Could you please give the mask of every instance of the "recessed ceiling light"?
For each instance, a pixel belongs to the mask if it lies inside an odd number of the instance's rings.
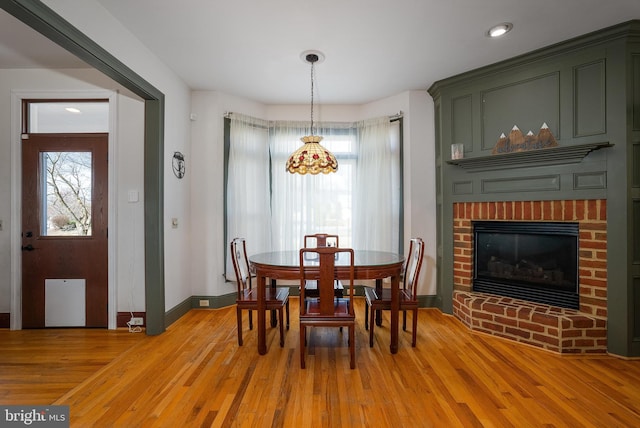
[[[71,107],[68,107],[64,109],[67,111],[73,113],[80,113],[81,111],[79,109]]]
[[[496,25],[487,31],[486,35],[489,37],[494,38],[499,37],[505,34],[510,31],[513,27],[513,24],[505,22],[500,24]]]

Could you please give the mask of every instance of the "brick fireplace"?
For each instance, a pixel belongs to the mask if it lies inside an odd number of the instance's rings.
[[[604,353],[607,349],[607,247],[606,200],[564,200],[554,201],[460,202],[453,205],[454,261],[453,314],[471,329],[561,353]],[[579,310],[558,307],[473,291],[473,233],[472,222],[481,220],[505,221],[575,222],[579,225],[578,281],[579,293]]]

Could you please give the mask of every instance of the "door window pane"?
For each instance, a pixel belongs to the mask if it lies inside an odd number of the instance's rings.
[[[85,133],[108,132],[109,112],[109,104],[105,101],[94,101],[90,102],[74,101],[58,101],[54,102],[29,102],[28,107],[29,120],[27,133]]]
[[[41,236],[90,236],[92,232],[91,202],[92,198],[92,152],[55,152],[41,152],[42,201]]]

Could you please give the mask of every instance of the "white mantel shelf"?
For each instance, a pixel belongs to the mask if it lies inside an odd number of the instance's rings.
[[[508,153],[487,156],[483,156],[449,160],[446,163],[457,166],[470,171],[483,171],[490,170],[553,165],[562,164],[579,163],[592,151],[607,147],[612,147],[613,143],[605,142],[576,145],[555,147],[543,149]]]

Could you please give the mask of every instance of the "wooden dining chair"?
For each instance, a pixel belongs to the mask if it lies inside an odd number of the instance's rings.
[[[333,247],[339,247],[339,236],[334,234],[321,233],[304,235],[304,248]],[[317,281],[313,280],[310,280],[305,282],[306,297],[317,297],[318,293],[317,286]],[[336,278],[334,285],[334,293],[336,297],[340,298],[344,297],[344,287],[341,281]]]
[[[402,287],[399,291],[399,301],[400,309],[403,313],[403,330],[406,331],[406,312],[410,309],[413,313],[412,347],[416,346],[418,312],[417,285],[421,269],[424,253],[424,241],[420,238],[414,238],[410,240],[409,253],[403,271],[403,276]],[[375,324],[374,316],[377,311],[391,309],[391,288],[386,288],[378,289],[371,287],[364,287],[365,301],[365,329],[369,329],[369,341],[370,347],[373,347],[374,328]]]
[[[231,255],[237,283],[237,319],[238,341],[239,346],[243,346],[242,329],[242,310],[248,310],[249,326],[250,331],[253,327],[253,319],[252,314],[254,310],[257,310],[257,289],[252,288],[252,279],[246,249],[246,243],[244,238],[236,238],[231,241]],[[280,329],[280,346],[284,347],[284,336],[283,307],[286,312],[286,328],[289,329],[289,287],[266,287],[265,291],[266,305],[267,310],[278,310]]]
[[[299,323],[300,327],[300,356],[301,368],[305,369],[306,327],[347,327],[350,352],[350,368],[355,369],[355,316],[353,307],[354,279],[355,275],[354,262],[354,251],[348,248],[328,247],[319,247],[317,248],[304,248],[300,250],[300,275],[301,289]],[[336,255],[349,258],[348,272],[349,286],[348,297],[336,298],[334,294],[334,286],[336,267]],[[318,296],[314,298],[307,298],[304,283],[308,279],[316,280],[318,284]],[[311,254],[315,257],[307,257]]]
[[[328,246],[339,247],[339,235],[323,233],[304,235],[304,248],[312,248],[323,247]]]

